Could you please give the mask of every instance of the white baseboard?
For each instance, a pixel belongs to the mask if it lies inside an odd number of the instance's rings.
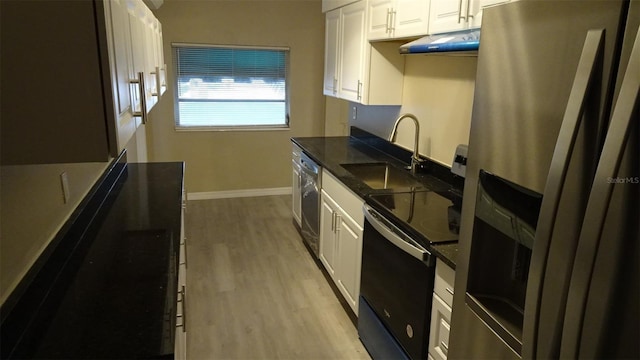
[[[196,192],[188,193],[187,198],[189,201],[194,200],[200,200],[217,199],[228,198],[251,197],[267,196],[284,195],[288,195],[292,194],[292,187],[284,187],[280,188],[251,189],[223,191],[203,192]]]

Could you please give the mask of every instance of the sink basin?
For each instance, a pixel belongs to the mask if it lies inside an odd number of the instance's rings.
[[[387,163],[362,163],[358,164],[341,164],[341,166],[358,179],[363,182],[372,189],[390,189],[416,187],[422,187],[423,185],[412,177],[407,171],[394,167]]]

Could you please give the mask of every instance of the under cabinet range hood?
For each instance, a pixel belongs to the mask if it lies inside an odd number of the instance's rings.
[[[473,29],[432,35],[429,35],[400,46],[399,51],[402,54],[418,54],[441,53],[447,53],[447,55],[458,55],[477,56],[477,51],[479,46],[480,36],[480,29]]]

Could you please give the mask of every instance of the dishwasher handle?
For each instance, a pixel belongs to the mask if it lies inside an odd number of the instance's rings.
[[[422,246],[385,218],[375,210],[366,204],[362,206],[365,218],[372,226],[376,230],[386,239],[395,246],[408,254],[421,261],[429,263],[430,261],[431,253]]]

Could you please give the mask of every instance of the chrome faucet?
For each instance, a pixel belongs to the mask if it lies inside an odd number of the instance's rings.
[[[408,118],[412,119],[415,125],[415,138],[413,155],[412,155],[410,168],[411,172],[415,174],[417,168],[423,161],[419,156],[418,150],[419,140],[419,133],[420,129],[418,120],[415,115],[408,113],[399,116],[396,120],[394,124],[393,128],[389,137],[389,142],[394,142],[397,134],[397,129],[399,124],[403,119]]]

